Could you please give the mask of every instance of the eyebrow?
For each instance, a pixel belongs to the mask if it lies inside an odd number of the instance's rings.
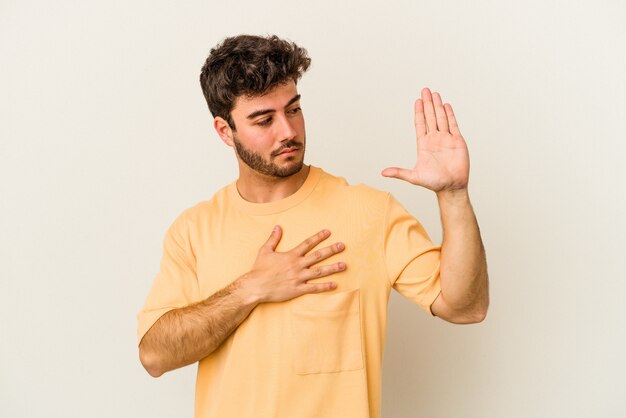
[[[261,116],[266,114],[275,112],[275,109],[262,109],[253,112],[245,117],[248,119],[253,119],[259,116]],[[301,96],[302,95],[298,94],[291,99],[289,101],[285,106],[285,108],[289,107],[291,105],[299,100],[300,100]]]

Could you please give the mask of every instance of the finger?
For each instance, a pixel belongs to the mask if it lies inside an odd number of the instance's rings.
[[[337,284],[334,282],[325,282],[323,283],[309,283],[303,284],[301,288],[302,294],[319,293],[328,291],[333,290],[337,288]]]
[[[292,250],[299,255],[305,255],[321,242],[326,239],[330,236],[330,231],[325,229],[312,236],[308,238]]]
[[[452,107],[449,103],[446,103],[444,107],[447,117],[449,125],[450,132],[454,135],[461,135],[460,130],[457,123]]]
[[[431,132],[437,130],[437,123],[433,104],[431,92],[428,88],[423,88],[421,94],[421,96],[423,103],[426,122],[427,132]]]
[[[448,132],[448,122],[445,110],[442,101],[441,97],[439,93],[435,92],[432,96],[433,96],[433,100],[438,129],[439,131]]]
[[[413,182],[413,171],[409,169],[402,168],[396,167],[388,167],[381,172],[382,175],[386,177],[401,179],[409,182]]]
[[[427,132],[424,111],[424,107],[422,99],[417,99],[414,106],[414,110],[415,114],[414,118],[414,122],[416,133],[418,139],[426,135]]]
[[[276,248],[282,236],[282,230],[280,226],[276,225],[273,229],[270,235],[270,236],[262,248],[264,248],[273,252]]]
[[[308,254],[304,257],[303,264],[305,267],[309,267],[334,255],[344,250],[346,246],[340,242],[335,244],[315,251]]]
[[[302,277],[304,281],[315,279],[328,276],[332,274],[340,272],[346,269],[346,265],[343,261],[329,265],[319,266],[312,267],[303,271],[303,275]]]

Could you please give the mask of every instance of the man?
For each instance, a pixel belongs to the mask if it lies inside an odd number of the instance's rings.
[[[165,239],[161,269],[139,317],[140,360],[148,372],[155,377],[173,369],[197,362],[196,417],[380,417],[380,384],[388,298],[392,287],[434,315],[454,323],[482,322],[488,307],[487,267],[478,227],[468,196],[469,157],[450,104],[443,105],[439,94],[424,89],[414,108],[419,158],[413,169],[386,168],[381,175],[402,179],[436,192],[440,207],[444,238],[441,247],[433,245],[418,221],[406,212],[391,195],[363,186],[349,186],[344,180],[304,164],[305,126],[296,83],[311,62],[305,50],[292,43],[273,37],[240,36],[229,38],[212,50],[203,67],[200,81],[214,120],[214,127],[222,141],[235,150],[240,177],[205,201],[183,212],[171,226]]]

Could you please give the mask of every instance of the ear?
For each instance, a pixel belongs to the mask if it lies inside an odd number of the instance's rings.
[[[234,146],[233,139],[233,133],[231,128],[227,122],[222,118],[217,115],[214,119],[214,128],[224,143],[232,148]]]

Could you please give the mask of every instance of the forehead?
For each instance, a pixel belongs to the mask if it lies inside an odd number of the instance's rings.
[[[295,82],[289,81],[288,83],[279,85],[274,88],[262,96],[239,96],[235,101],[232,114],[248,114],[256,111],[274,109],[272,110],[282,109],[292,98],[298,94]]]

